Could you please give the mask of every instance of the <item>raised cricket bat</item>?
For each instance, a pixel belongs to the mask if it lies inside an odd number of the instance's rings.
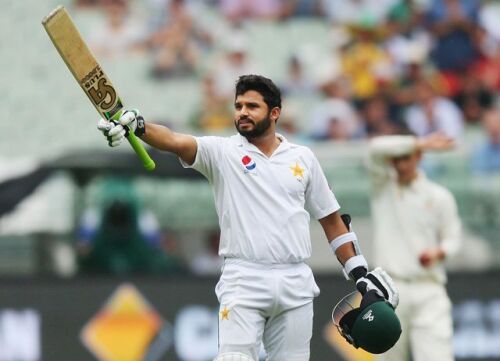
[[[101,67],[79,32],[69,14],[63,6],[59,6],[41,21],[44,27],[57,50],[76,80],[84,91],[94,106],[102,117],[107,119],[118,120],[122,113],[123,109],[123,105],[121,100],[110,80]],[[127,138],[132,147],[142,161],[144,166],[148,170],[154,170],[155,164],[146,151],[143,145],[132,132],[129,132]]]

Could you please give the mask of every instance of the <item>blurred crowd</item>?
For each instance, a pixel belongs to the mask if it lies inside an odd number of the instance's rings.
[[[470,145],[470,169],[477,174],[500,172],[500,0],[157,0],[138,2],[131,0],[74,0],[79,11],[96,11],[104,15],[102,22],[96,25],[90,38],[92,48],[102,57],[119,59],[137,54],[150,58],[150,79],[158,82],[184,78],[198,80],[201,98],[185,125],[199,132],[230,132],[234,130],[232,111],[234,84],[240,74],[262,73],[255,60],[248,28],[261,24],[284,28],[294,22],[315,21],[325,25],[328,47],[312,59],[299,48],[291,52],[286,61],[279,65],[285,75],[277,78],[272,74],[263,74],[278,82],[284,95],[285,105],[278,127],[282,134],[307,141],[347,141],[392,134],[413,134],[420,136],[439,131],[455,139],[458,145],[464,144],[468,129],[479,130],[482,136],[479,143]],[[219,269],[215,236],[208,237],[206,251],[191,268],[193,272],[207,268]],[[309,99],[313,97],[317,100],[306,114],[294,111],[292,99]],[[177,262],[158,259],[158,267],[178,269]],[[262,55],[273,61],[273,45]],[[81,243],[80,255],[85,255],[89,244]],[[120,258],[111,267],[127,267]],[[279,45],[280,39],[270,39],[269,43]],[[121,204],[109,212],[123,211]],[[132,249],[131,254],[137,256],[139,252]],[[154,249],[159,244],[149,242]]]
[[[306,127],[299,127],[293,111],[285,111],[280,123],[282,132],[318,140],[347,140],[409,131],[420,136],[438,130],[460,141],[469,125],[485,123],[484,130],[490,132],[495,115],[485,115],[497,106],[500,82],[500,1],[496,0],[184,0],[150,0],[141,5],[142,15],[135,2],[124,0],[77,0],[79,9],[98,8],[104,12],[106,20],[95,29],[91,45],[102,56],[119,57],[134,52],[143,52],[152,58],[151,76],[159,81],[170,78],[194,77],[200,80],[202,99],[188,121],[190,126],[201,131],[217,131],[232,128],[232,98],[234,81],[239,75],[260,71],[253,61],[246,29],[249,24],[273,22],[278,27],[297,20],[311,18],[328,24],[331,45],[320,59],[315,59],[314,77],[304,63],[305,56],[298,49],[282,66],[287,73],[281,84],[286,99],[315,95],[321,100],[301,122]],[[206,59],[215,52],[220,55],[207,64]],[[266,56],[273,57],[272,47]]]
[[[249,23],[272,22],[278,27],[300,18],[314,18],[329,24],[331,39],[311,39],[311,42],[325,41],[327,58],[315,59],[315,77],[304,68],[305,50],[297,50],[282,67],[288,69],[281,86],[287,98],[316,94],[321,100],[308,117],[306,129],[300,129],[292,112],[285,113],[281,122],[283,133],[300,133],[314,140],[348,140],[408,130],[420,136],[439,130],[460,141],[467,125],[481,123],[486,112],[497,106],[500,84],[500,1],[494,0],[263,0],[150,0],[145,3],[146,14],[142,16],[132,0],[78,0],[77,4],[81,9],[100,7],[106,18],[92,38],[92,46],[102,56],[119,57],[134,52],[145,52],[152,60],[151,76],[158,80],[183,77],[195,77],[200,80],[202,98],[198,107],[187,122],[193,127],[203,131],[222,130],[233,127],[231,106],[234,81],[241,74],[259,72],[253,61],[256,56],[272,56],[272,49],[266,54],[250,54],[246,30]],[[216,26],[207,26],[203,19],[208,13],[221,17]],[[208,66],[202,61],[215,51],[223,52],[222,56]]]

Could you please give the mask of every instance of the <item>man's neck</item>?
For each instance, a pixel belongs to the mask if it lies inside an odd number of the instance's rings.
[[[252,144],[257,147],[260,151],[268,157],[270,157],[279,146],[281,141],[274,132],[257,137],[253,138],[247,138],[248,142]]]
[[[412,184],[418,177],[418,171],[411,175],[413,176],[403,179],[399,178],[398,181],[399,185],[402,186],[408,186]]]

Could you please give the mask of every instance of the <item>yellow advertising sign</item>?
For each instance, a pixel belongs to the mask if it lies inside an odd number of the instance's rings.
[[[143,360],[152,341],[160,331],[164,322],[158,313],[154,310],[133,285],[123,284],[115,291],[104,306],[84,327],[81,334],[82,343],[101,361],[139,361]]]
[[[375,359],[373,355],[359,348],[355,348],[349,343],[346,340],[340,333],[334,323],[339,321],[331,322],[324,327],[323,337],[332,348],[335,349],[338,354],[340,354],[345,361],[374,361]],[[354,305],[358,305],[361,301],[361,294],[354,292],[345,297],[351,297],[349,304],[348,302],[349,307],[356,307]],[[352,308],[346,310],[341,307],[339,315],[345,315],[344,311],[346,312]]]

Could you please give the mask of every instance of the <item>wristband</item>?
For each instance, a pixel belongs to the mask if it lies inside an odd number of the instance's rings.
[[[134,133],[136,136],[140,137],[144,135],[146,131],[145,122],[144,118],[140,115],[139,114],[136,118],[136,125],[137,125],[135,130]]]
[[[351,278],[356,282],[361,278],[365,277],[366,276],[368,272],[366,268],[363,266],[359,266],[355,268],[350,272],[350,274]]]
[[[350,279],[350,275],[353,270],[358,267],[364,267],[367,271],[368,269],[368,265],[366,260],[364,256],[362,255],[357,255],[348,259],[345,263],[343,268],[343,272],[346,279],[348,280]]]

